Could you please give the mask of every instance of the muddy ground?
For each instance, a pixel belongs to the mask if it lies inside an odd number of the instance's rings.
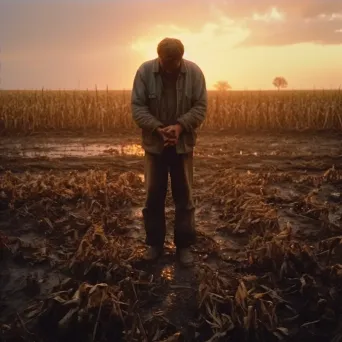
[[[324,134],[273,135],[261,134],[240,135],[203,133],[199,137],[195,155],[194,190],[198,238],[193,250],[197,263],[192,269],[184,269],[176,263],[172,232],[173,206],[171,195],[167,198],[168,231],[165,256],[155,264],[143,263],[144,239],[141,212],[144,200],[143,175],[143,152],[139,146],[140,137],[136,135],[118,134],[114,136],[90,137],[55,136],[45,135],[1,138],[0,146],[0,341],[230,341],[300,341],[308,337],[313,341],[342,341],[341,309],[342,245],[342,196],[342,148],[340,135]]]

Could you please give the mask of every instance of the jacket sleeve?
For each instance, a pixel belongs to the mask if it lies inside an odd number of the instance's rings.
[[[207,109],[207,96],[206,83],[205,78],[203,73],[200,69],[196,78],[194,78],[193,91],[193,95],[194,103],[192,107],[188,112],[184,114],[177,120],[183,127],[188,132],[195,129],[201,125],[204,121]]]
[[[151,114],[149,110],[148,105],[147,91],[146,84],[142,76],[141,68],[139,68],[135,76],[134,80],[132,93],[131,98],[131,106],[133,119],[138,126],[144,130],[153,131],[159,127],[164,125],[155,117]]]

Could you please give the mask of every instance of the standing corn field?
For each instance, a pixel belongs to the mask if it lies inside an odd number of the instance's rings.
[[[132,129],[136,126],[131,119],[130,106],[130,91],[51,91],[42,90],[38,91],[0,91],[0,133],[25,133],[51,131],[69,131],[108,132],[123,129]],[[342,130],[342,94],[340,90],[320,90],[318,91],[235,91],[222,94],[209,91],[208,113],[202,129],[212,129],[245,130],[249,131],[260,130],[278,131],[287,130],[291,131],[302,130]]]

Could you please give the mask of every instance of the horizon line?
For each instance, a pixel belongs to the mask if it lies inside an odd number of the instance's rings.
[[[105,88],[97,88],[96,86],[93,88],[48,88],[44,87],[38,88],[1,88],[0,86],[0,91],[97,91],[132,91],[132,89],[125,88],[117,89],[112,89],[107,87]],[[311,88],[288,88],[278,89],[274,87],[266,88],[234,88],[222,91],[223,92],[246,91],[279,91],[283,92],[288,91],[305,91],[312,90],[310,91],[321,90],[341,90],[341,86],[337,87],[332,87],[328,88],[322,87],[313,87]],[[207,91],[214,92],[220,92],[218,89],[207,88]]]

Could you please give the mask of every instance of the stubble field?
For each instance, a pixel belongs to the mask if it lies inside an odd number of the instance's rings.
[[[196,261],[194,268],[184,269],[176,263],[172,232],[173,205],[170,193],[166,203],[168,228],[166,253],[158,263],[147,263],[140,259],[145,248],[141,212],[144,201],[143,162],[139,131],[132,129],[127,107],[116,107],[118,114],[107,114],[114,100],[104,92],[100,102],[84,101],[88,106],[80,107],[81,96],[70,93],[60,95],[76,101],[74,107],[62,97],[46,92],[43,109],[39,93],[20,94],[14,105],[14,93],[0,93],[2,131],[0,150],[0,338],[4,341],[271,341],[340,341],[342,337],[341,312],[342,303],[341,192],[342,188],[341,97],[340,92],[316,93],[262,93],[258,105],[256,93],[220,96],[211,95],[208,120],[200,132],[195,154],[194,190],[198,238],[193,250]],[[96,109],[99,104],[104,108],[102,127]],[[116,94],[118,104],[122,99],[123,94]],[[117,127],[107,116],[117,120]]]

